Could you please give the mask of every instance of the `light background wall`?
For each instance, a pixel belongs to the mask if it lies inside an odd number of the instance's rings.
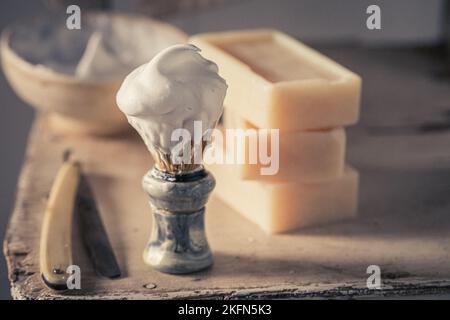
[[[243,28],[274,27],[312,43],[337,43],[359,42],[367,45],[388,46],[433,44],[443,37],[443,12],[444,0],[384,0],[380,1],[356,0],[341,1],[337,0],[221,0],[224,4],[208,10],[197,10],[175,16],[168,17],[168,21],[180,27],[189,33]],[[1,72],[0,74],[0,239],[4,239],[4,233],[8,218],[14,204],[16,182],[22,162],[27,136],[33,117],[33,111],[16,97],[7,84]],[[18,18],[39,13],[46,9],[40,0],[1,0],[0,5],[0,29]],[[379,4],[382,10],[382,31],[368,31],[365,26],[366,16],[365,10],[369,4]],[[0,258],[0,299],[6,299],[10,297],[3,254]],[[114,0],[115,7],[122,10],[131,10],[140,0]]]

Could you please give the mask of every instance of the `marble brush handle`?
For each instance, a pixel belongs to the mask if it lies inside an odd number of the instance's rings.
[[[143,178],[143,187],[149,196],[152,209],[153,219],[152,231],[149,242],[144,252],[144,262],[163,272],[177,274],[192,273],[209,267],[213,261],[212,256],[205,233],[204,221],[205,205],[211,192],[216,184],[212,175],[203,169],[195,172],[178,175],[166,174],[153,167]]]

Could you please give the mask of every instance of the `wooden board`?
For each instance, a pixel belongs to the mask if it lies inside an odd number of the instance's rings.
[[[150,229],[150,211],[145,194],[141,188],[141,177],[152,165],[152,160],[135,134],[114,138],[66,137],[52,134],[44,116],[37,117],[31,133],[25,161],[19,182],[16,206],[11,218],[4,245],[13,297],[17,299],[121,298],[133,299],[210,298],[250,298],[355,297],[450,293],[450,92],[447,79],[433,77],[442,68],[439,58],[432,52],[397,50],[338,49],[322,50],[361,75],[365,81],[361,123],[348,131],[348,160],[360,170],[361,181],[359,214],[357,219],[303,230],[284,235],[268,236],[213,195],[207,206],[207,232],[215,257],[214,268],[197,274],[182,276],[166,275],[151,269],[142,262],[142,254]],[[38,250],[41,221],[47,195],[60,164],[63,152],[68,147],[81,162],[96,196],[105,225],[123,273],[122,277],[115,280],[103,279],[96,276],[81,244],[78,229],[74,227],[75,261],[82,268],[82,289],[63,292],[51,291],[44,286],[39,275]],[[373,264],[381,266],[383,290],[367,290],[366,285],[366,268]]]

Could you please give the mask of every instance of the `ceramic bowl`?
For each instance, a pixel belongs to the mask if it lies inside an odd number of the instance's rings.
[[[136,67],[148,61],[159,51],[173,44],[186,42],[187,35],[171,25],[140,16],[120,14],[90,13],[86,16],[81,30],[69,30],[62,25],[64,21],[58,23],[42,17],[15,24],[4,29],[0,42],[1,63],[5,74],[11,86],[18,96],[40,112],[46,113],[49,117],[52,128],[60,132],[81,133],[105,135],[118,133],[128,128],[127,120],[116,105],[115,97],[124,76],[112,79],[85,79],[75,76],[74,70],[91,34],[99,29],[117,33],[119,42],[128,49]],[[55,57],[50,64],[47,60],[49,55]]]

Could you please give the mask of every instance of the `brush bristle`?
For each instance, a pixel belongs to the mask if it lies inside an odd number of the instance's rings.
[[[177,174],[189,172],[196,170],[202,167],[202,164],[194,163],[194,158],[195,152],[193,146],[191,146],[192,155],[191,156],[190,163],[186,163],[174,164],[172,161],[170,154],[159,152],[161,151],[154,150],[151,152],[154,159],[156,167],[161,171],[173,174]],[[208,143],[202,140],[202,155]]]

